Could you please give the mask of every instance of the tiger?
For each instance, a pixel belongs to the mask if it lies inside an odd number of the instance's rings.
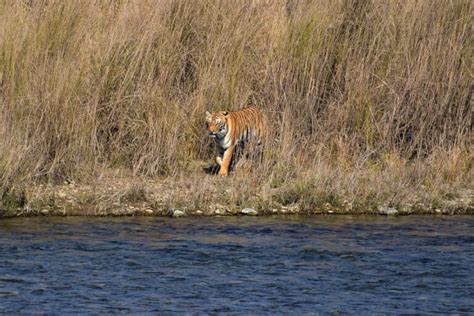
[[[247,107],[237,110],[220,111],[212,113],[206,110],[206,125],[209,137],[214,138],[219,151],[219,155],[215,160],[220,167],[218,175],[223,176],[227,176],[236,147],[241,146],[253,139],[257,143],[261,143],[267,132],[267,127],[266,118],[262,112],[255,107]]]

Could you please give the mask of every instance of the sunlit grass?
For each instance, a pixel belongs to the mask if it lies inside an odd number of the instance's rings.
[[[429,191],[432,198],[440,193],[472,186],[472,36],[473,6],[471,1],[389,1],[153,1],[139,0],[108,3],[85,1],[5,1],[0,3],[0,175],[3,196],[13,188],[37,182],[87,181],[103,168],[126,168],[135,175],[180,177],[184,174],[200,173],[201,169],[193,169],[193,161],[211,159],[212,147],[203,130],[204,111],[256,105],[269,117],[272,134],[268,142],[265,162],[249,176],[236,176],[226,184],[240,188],[225,198],[229,204],[284,202],[297,202],[310,209],[325,203],[342,204],[348,200],[362,203],[407,200],[408,191]],[[199,206],[209,203],[201,187],[196,187],[195,204]]]

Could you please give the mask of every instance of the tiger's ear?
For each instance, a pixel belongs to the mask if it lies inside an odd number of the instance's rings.
[[[210,117],[211,115],[212,114],[208,111],[206,111],[205,114],[206,114],[206,118]]]
[[[224,111],[223,114],[224,116],[228,116],[229,112],[228,111]]]

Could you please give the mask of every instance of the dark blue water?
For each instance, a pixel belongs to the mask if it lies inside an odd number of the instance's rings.
[[[474,314],[474,217],[411,217],[399,218],[364,217],[194,218],[165,219],[161,218],[25,218],[0,221],[0,313],[135,313],[174,312],[238,314],[384,313],[409,314],[431,313],[450,314]]]

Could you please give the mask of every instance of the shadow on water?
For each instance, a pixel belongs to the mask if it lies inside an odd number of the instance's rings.
[[[474,313],[474,266],[474,217],[412,217],[392,218],[370,217],[299,217],[165,218],[27,218],[0,220],[0,313],[39,313],[60,312],[109,313],[182,312],[205,313],[329,313],[350,312],[373,313]]]

